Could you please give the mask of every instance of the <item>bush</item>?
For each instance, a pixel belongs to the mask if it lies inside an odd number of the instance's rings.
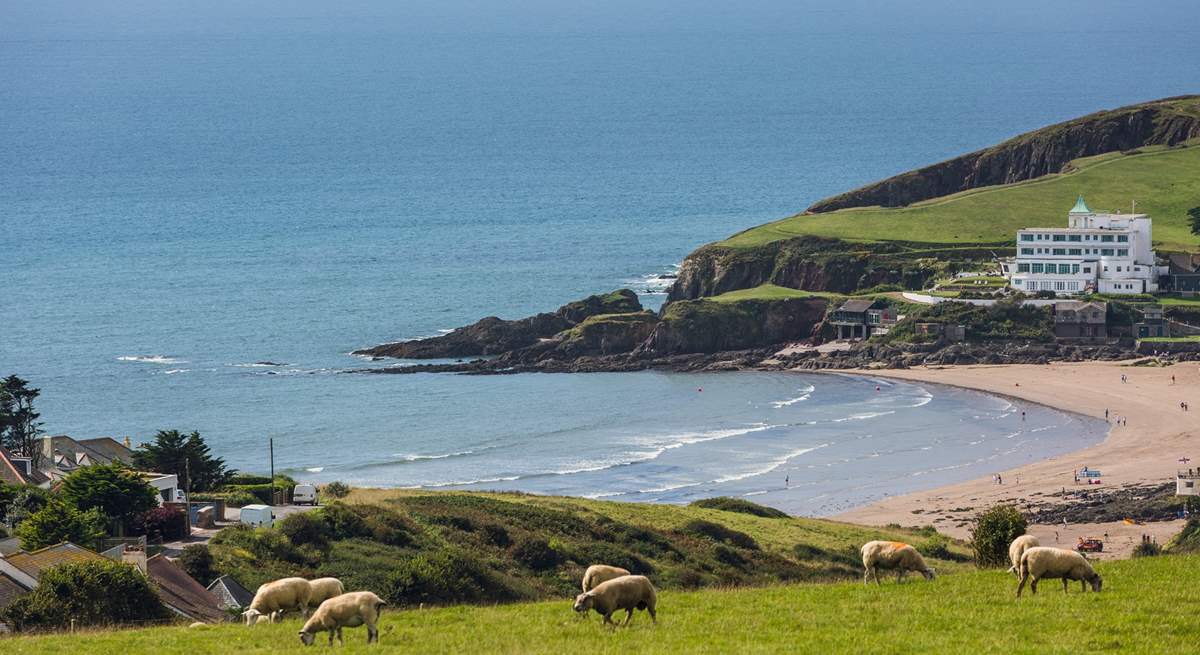
[[[215,569],[213,558],[206,544],[192,544],[184,548],[177,561],[180,567],[190,576],[206,587],[219,577],[220,573]]]
[[[41,573],[38,586],[27,595],[19,599],[1,613],[0,617],[18,630],[67,627],[74,620],[79,626],[91,626],[123,624],[153,620],[167,620],[171,616],[145,578],[131,565],[108,560],[59,565],[45,570]]]
[[[759,550],[759,545],[751,536],[716,523],[702,520],[692,520],[683,526],[682,531],[688,533],[708,538],[718,542],[752,550]]]
[[[81,512],[73,506],[59,499],[53,499],[40,510],[29,516],[17,527],[15,533],[19,537],[23,550],[33,550],[67,541],[90,548],[94,547],[96,542],[107,534],[106,527],[109,520],[95,508]]]
[[[145,535],[151,538],[159,538],[168,541],[184,538],[187,534],[187,519],[182,508],[166,507],[157,507],[135,516],[131,523],[131,531],[133,535]]]
[[[545,571],[553,568],[562,562],[562,556],[547,541],[536,538],[526,538],[519,541],[512,549],[512,556],[519,562],[536,571]]]
[[[950,561],[966,561],[970,558],[955,552],[950,549],[951,542],[949,538],[944,535],[936,534],[931,536],[921,543],[916,545],[915,549],[924,556]]]
[[[692,502],[691,506],[714,509],[725,511],[743,513],[765,518],[789,518],[788,514],[774,508],[764,506],[742,499],[727,497],[716,497],[703,499]]]
[[[1136,557],[1145,557],[1161,555],[1163,550],[1161,546],[1155,542],[1143,540],[1133,551],[1131,556]]]
[[[256,496],[250,493],[243,491],[233,491],[223,495],[227,506],[234,507],[242,507],[248,505],[257,504],[261,503],[260,499]]]
[[[1193,516],[1188,520],[1183,528],[1169,543],[1165,549],[1172,554],[1179,553],[1183,553],[1200,552],[1200,518]]]
[[[158,506],[158,493],[136,472],[121,463],[91,465],[79,468],[62,480],[59,493],[64,501],[82,511],[94,508],[114,520],[124,523],[131,521],[134,517]]]
[[[350,486],[340,481],[334,481],[320,487],[320,495],[335,499],[340,499],[345,497],[349,494],[351,490]]]
[[[388,602],[397,605],[415,605],[419,603],[446,604],[484,600],[493,601],[512,600],[515,596],[511,590],[495,581],[479,561],[461,550],[446,548],[440,550],[423,552],[401,564],[391,575],[386,586],[384,596]]]
[[[507,531],[504,527],[497,524],[484,524],[480,530],[485,543],[502,548],[506,548],[512,544],[511,539]]]
[[[971,546],[974,552],[976,565],[982,568],[1006,566],[1010,564],[1008,556],[1008,545],[1017,537],[1025,534],[1027,523],[1026,519],[1014,505],[998,505],[987,510],[976,517],[974,525],[971,530]]]
[[[328,548],[331,531],[329,525],[319,513],[314,511],[291,514],[286,517],[278,524],[277,529],[296,545],[309,545],[322,550]]]

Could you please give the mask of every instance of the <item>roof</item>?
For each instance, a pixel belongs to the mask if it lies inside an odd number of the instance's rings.
[[[27,472],[23,461],[13,461],[19,459],[10,451],[0,446],[0,481],[15,485],[23,485],[27,484],[40,485],[49,481],[49,476],[35,468]]]
[[[79,467],[95,464],[107,464],[116,461],[127,463],[132,463],[132,451],[110,437],[103,437],[81,440],[77,440],[67,435],[43,436],[41,446],[47,465],[67,472]]]
[[[164,604],[176,612],[194,621],[219,622],[224,620],[225,614],[220,608],[220,602],[218,598],[173,562],[160,554],[147,559],[147,576],[157,585],[160,597]]]
[[[1082,194],[1079,196],[1075,205],[1070,211],[1069,213],[1081,213],[1088,214],[1093,213],[1088,207],[1085,202]]]
[[[248,607],[253,599],[254,595],[229,575],[223,575],[212,582],[207,588],[219,599],[222,609]]]
[[[0,571],[0,610],[4,609],[16,600],[30,591],[7,575]]]
[[[120,461],[126,463],[132,463],[133,451],[121,443],[111,437],[100,437],[91,439],[77,440],[79,444],[109,461]]]
[[[1056,301],[1054,304],[1055,311],[1079,311],[1085,309],[1096,309],[1102,311],[1106,311],[1106,303],[1101,301],[1086,301],[1067,300],[1063,301]]]
[[[42,571],[52,567],[64,564],[94,561],[105,561],[101,555],[72,543],[67,542],[29,552],[21,551],[5,557],[5,561],[32,578],[39,579]]]
[[[872,307],[874,303],[874,300],[868,299],[851,299],[842,304],[836,311],[855,312],[864,312]]]

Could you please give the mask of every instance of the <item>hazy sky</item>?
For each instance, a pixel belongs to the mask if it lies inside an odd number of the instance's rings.
[[[1064,47],[1077,47],[1068,34],[1111,32],[1112,40],[1143,31],[1166,32],[1177,30],[1195,40],[1197,0],[1005,0],[997,3],[954,0],[740,0],[732,3],[701,0],[201,0],[10,0],[0,3],[0,39],[96,34],[179,33],[411,32],[602,33],[710,31],[729,32],[860,33],[961,31],[974,32],[1019,31],[1050,31],[1064,34]]]

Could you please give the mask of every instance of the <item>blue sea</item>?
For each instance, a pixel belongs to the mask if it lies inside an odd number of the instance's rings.
[[[386,486],[467,486],[670,502],[733,492],[797,512],[828,513],[887,494],[963,479],[1095,442],[1103,430],[1085,419],[963,391],[838,377],[779,374],[670,375],[660,373],[478,377],[344,375],[344,369],[375,365],[347,354],[366,345],[436,334],[487,315],[521,317],[596,292],[630,286],[655,308],[674,268],[696,246],[797,211],[823,196],[1094,110],[1200,90],[1200,45],[1192,31],[1193,2],[1009,2],[989,8],[953,2],[617,2],[607,3],[181,1],[0,3],[0,374],[18,373],[43,390],[38,403],[47,433],[148,439],[159,429],[198,430],[235,468],[264,471],[271,437],[277,466],[301,478]]]

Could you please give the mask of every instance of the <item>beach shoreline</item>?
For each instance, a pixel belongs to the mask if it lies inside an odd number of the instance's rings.
[[[1085,362],[1042,365],[972,365],[951,367],[848,371],[844,373],[959,387],[1108,421],[1111,426],[1104,441],[1086,448],[997,472],[1000,482],[993,476],[892,497],[841,513],[832,518],[860,524],[932,525],[956,538],[969,538],[969,518],[979,510],[1002,502],[1024,507],[1062,502],[1062,493],[1159,485],[1173,480],[1176,469],[1187,466],[1177,460],[1199,454],[1194,436],[1200,429],[1200,415],[1183,410],[1179,404],[1200,398],[1200,369],[1188,363],[1161,367],[1132,366],[1127,362]],[[1165,521],[1134,525],[1121,521],[1101,523],[1068,520],[1067,525],[1031,525],[1029,531],[1047,544],[1073,545],[1079,537],[1108,537],[1104,557],[1127,557],[1144,533],[1163,543],[1181,527],[1182,521]],[[1076,481],[1075,472],[1086,466],[1101,471],[1100,485],[1086,485]],[[1125,424],[1116,424],[1116,417],[1124,418]]]

